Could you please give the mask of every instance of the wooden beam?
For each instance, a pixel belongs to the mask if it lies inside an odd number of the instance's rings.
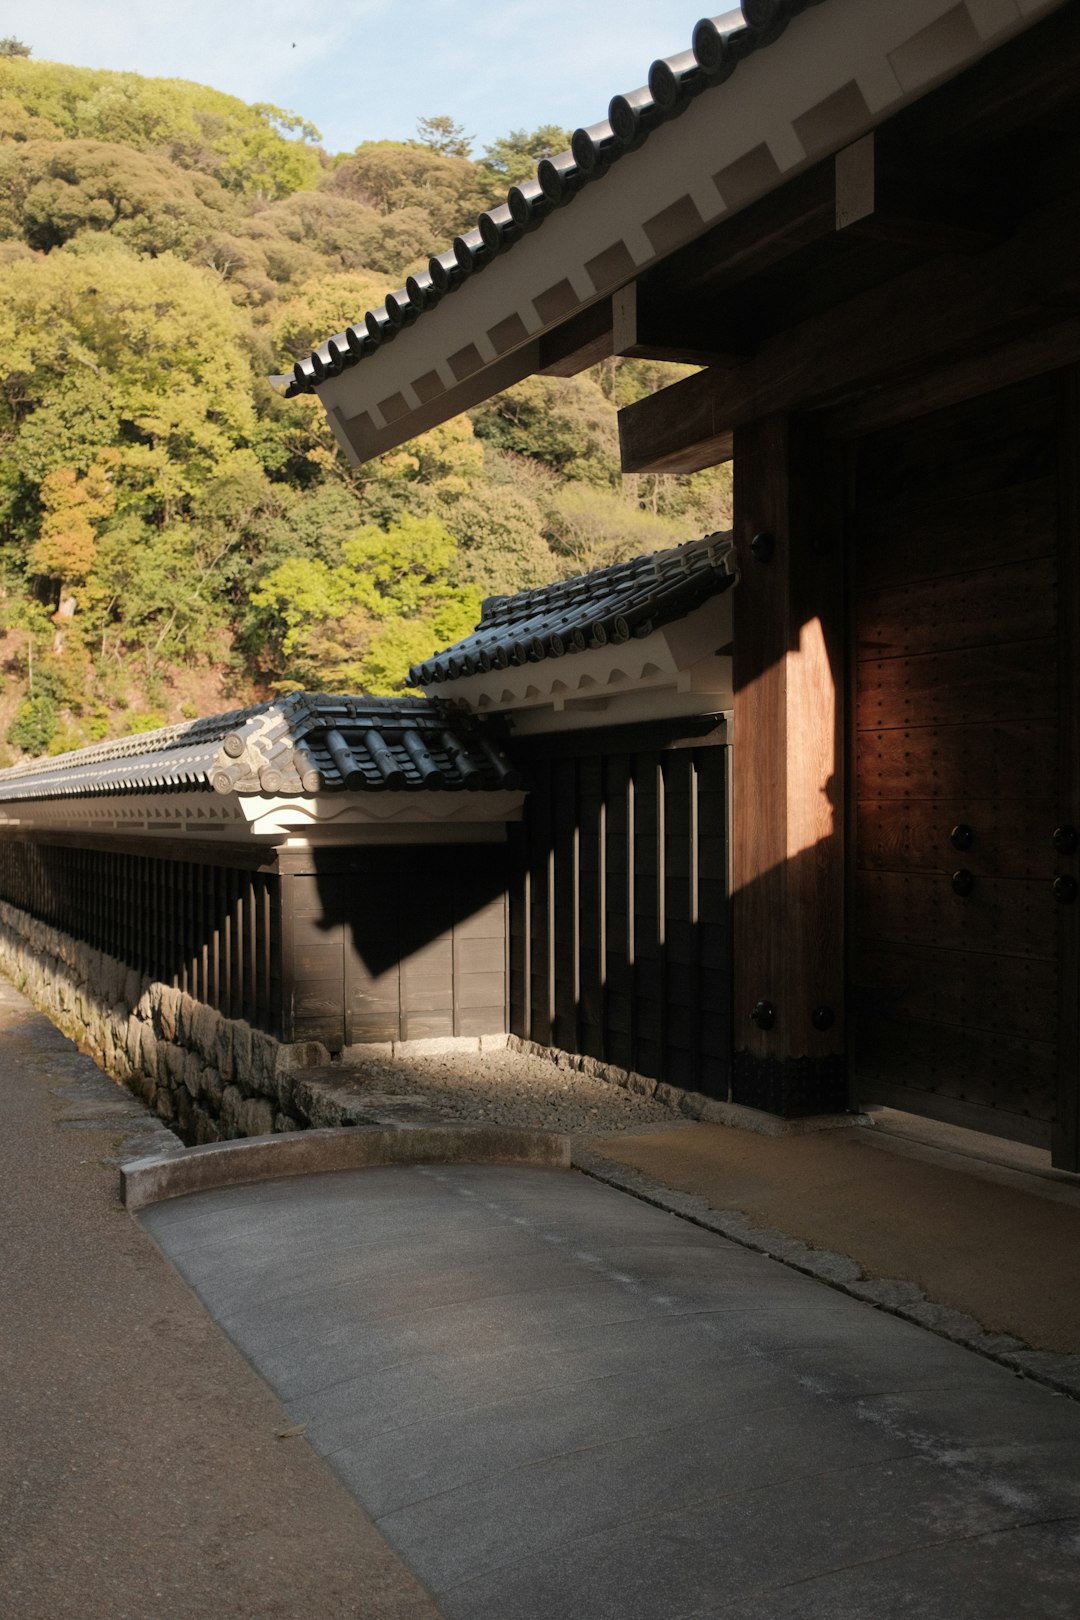
[[[901,169],[879,171],[875,134],[871,132],[835,155],[836,195],[836,229],[873,240],[912,245],[931,254],[945,252],[982,252],[1001,239],[1001,232],[989,229],[981,214],[978,196],[972,197],[965,185],[966,175],[943,176],[906,162]]]
[[[704,366],[733,366],[745,357],[746,351],[733,353],[709,342],[708,325],[686,320],[686,307],[682,300],[663,296],[658,308],[656,298],[650,299],[648,288],[635,281],[615,293],[612,300],[612,350],[617,356]]]
[[[566,377],[573,376],[612,355],[612,299],[604,298],[573,316],[562,325],[542,335],[539,340],[538,370],[542,375]]]
[[[849,439],[977,397],[991,389],[1002,388],[1080,361],[1080,317],[1075,317],[988,349],[972,357],[930,371],[913,380],[881,388],[827,413],[828,429],[833,437]]]
[[[1074,304],[1080,291],[1080,235],[1075,228],[1077,200],[1070,194],[1042,212],[1014,237],[977,259],[961,257],[925,264],[768,340],[757,354],[731,371],[710,368],[621,410],[618,417],[624,472],[700,470],[730,456],[730,432],[740,425],[790,409],[833,404],[877,386],[914,378],[929,367],[969,357],[993,343],[1040,329],[1053,306]]]
[[[721,222],[641,279],[648,285],[661,282],[668,296],[684,298],[707,286],[710,294],[755,275],[835,231],[836,213],[834,163],[832,157]]]
[[[1010,136],[1029,129],[1069,129],[1075,127],[1078,55],[1080,51],[1080,16],[1075,5],[1066,5],[988,55],[958,76],[898,114],[888,125],[900,147],[911,156],[922,150],[974,150],[990,140],[1001,150],[1008,148]]]

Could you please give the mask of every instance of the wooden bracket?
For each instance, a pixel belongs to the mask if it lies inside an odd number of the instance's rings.
[[[662,281],[651,280],[631,282],[614,294],[612,300],[613,354],[626,357],[707,366],[732,366],[745,356],[745,350],[738,352],[728,344],[720,345],[710,341],[709,321],[701,322],[696,318],[696,300],[688,320],[686,302],[676,293],[668,294]]]

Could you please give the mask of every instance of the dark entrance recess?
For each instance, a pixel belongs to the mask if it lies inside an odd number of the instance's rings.
[[[731,1041],[731,950],[728,872],[728,756],[724,728],[712,720],[693,737],[629,727],[519,744],[514,756],[525,766],[529,787],[524,824],[511,828],[510,939],[510,1029],[525,1038],[720,1098],[729,1094]]]
[[[501,844],[390,847],[334,850],[304,857],[305,869],[282,872],[283,912],[282,966],[285,985],[285,1039],[322,1041],[333,1053],[352,1044],[501,1033],[506,1027],[506,847]]]
[[[893,428],[864,441],[858,452],[854,519],[856,592],[856,856],[852,982],[857,1086],[861,1102],[887,1104],[1045,1147],[1053,1145],[1056,1162],[1075,1169],[1077,929],[1076,796],[1075,628],[1065,621],[1076,595],[1072,456],[1076,424],[1071,377],[1058,373]]]

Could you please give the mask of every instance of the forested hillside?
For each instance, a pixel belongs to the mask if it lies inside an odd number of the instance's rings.
[[[615,407],[670,379],[674,368],[617,360],[571,380],[536,378],[357,473],[346,468],[314,399],[282,400],[266,380],[383,297],[567,136],[557,129],[513,133],[475,158],[449,118],[422,120],[414,143],[377,142],[330,156],[312,125],[268,105],[249,105],[201,85],[36,62],[8,40],[0,53],[0,763],[206,712],[297,686],[385,693],[399,690],[409,663],[470,629],[484,595],[513,591],[687,538],[727,522],[727,469],[692,478],[619,478]]]

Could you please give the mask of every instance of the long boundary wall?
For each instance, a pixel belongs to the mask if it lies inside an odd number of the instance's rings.
[[[200,1143],[341,1123],[321,1109],[318,1088],[305,1081],[305,1070],[330,1063],[330,1053],[316,1041],[284,1043],[238,1019],[230,1019],[178,989],[142,975],[119,960],[35,918],[9,903],[0,902],[0,968],[27,997],[108,1073],[145,1100],[165,1123],[191,1142]]]

